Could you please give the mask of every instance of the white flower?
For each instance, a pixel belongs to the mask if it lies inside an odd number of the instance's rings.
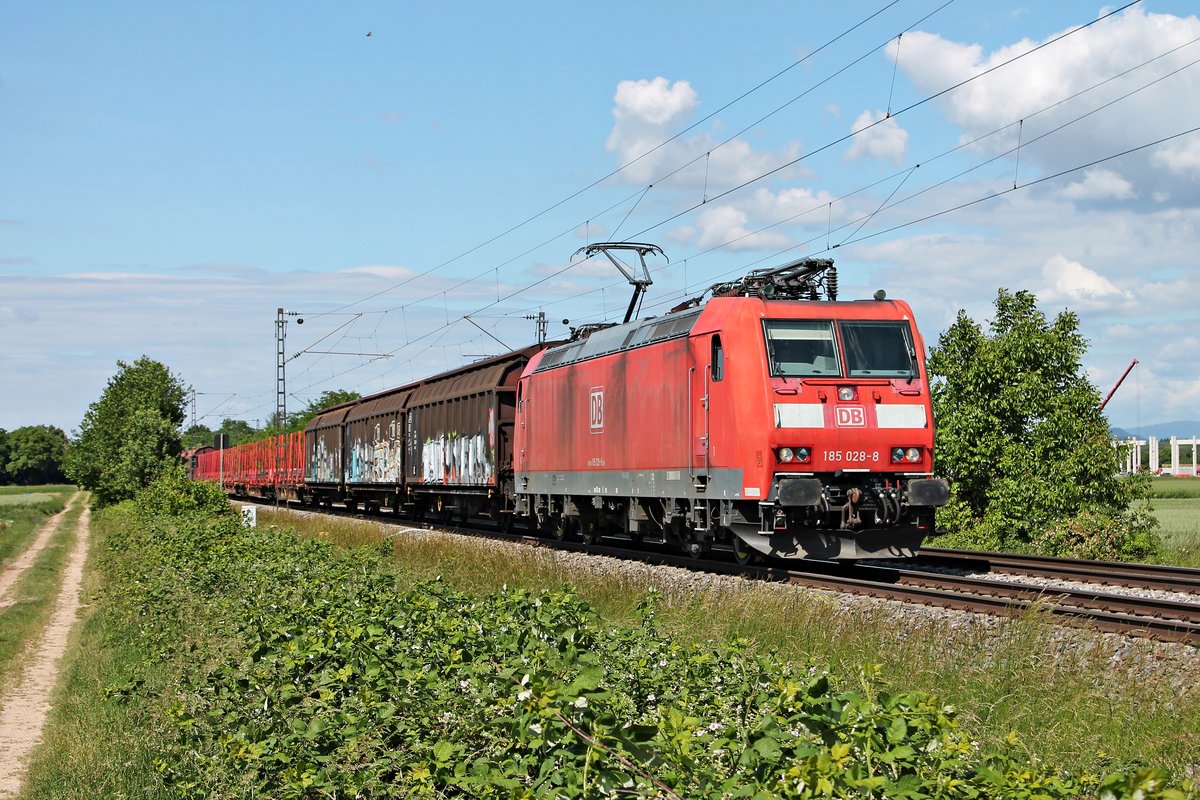
[[[541,735],[543,729],[542,725],[539,723],[534,723],[530,725],[530,729],[533,733]]]
[[[580,696],[574,702],[574,706],[577,708],[585,708],[589,705],[586,697]]]
[[[470,681],[468,680],[461,680],[459,684],[461,688],[465,689],[469,687],[470,685]]]
[[[655,702],[657,699],[656,695],[652,694],[651,694],[646,697],[647,702]]]
[[[522,691],[518,695],[518,700],[522,702],[526,701],[532,697],[532,691],[527,689]]]

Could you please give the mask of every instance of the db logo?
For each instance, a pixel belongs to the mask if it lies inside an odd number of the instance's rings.
[[[590,429],[593,433],[602,432],[604,428],[604,391],[603,387],[596,387],[591,389],[590,396]]]
[[[860,406],[839,406],[835,408],[836,414],[836,425],[839,427],[865,427],[866,425],[864,408]]]

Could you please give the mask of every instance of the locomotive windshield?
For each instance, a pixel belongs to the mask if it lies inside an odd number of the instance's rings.
[[[915,377],[917,373],[911,333],[908,323],[899,321],[839,321],[837,325],[841,344],[844,349],[846,372],[843,371],[839,348],[839,337],[835,337],[834,322],[807,320],[765,320],[764,325],[771,375],[785,377]]]
[[[849,377],[914,377],[916,373],[916,364],[909,326],[904,322],[882,321],[844,321],[839,323],[844,344]]]
[[[766,341],[772,375],[785,377],[808,376],[840,376],[841,372],[832,323],[828,321],[794,320],[765,320]]]

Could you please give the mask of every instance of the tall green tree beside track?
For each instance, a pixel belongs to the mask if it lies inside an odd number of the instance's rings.
[[[181,451],[179,428],[184,418],[185,388],[166,366],[143,355],[131,364],[118,360],[119,371],[109,382],[101,397],[90,405],[81,424],[77,441],[68,451],[65,466],[67,476],[93,493],[96,504],[101,506],[132,498],[172,464]]]
[[[1087,347],[1076,314],[1064,310],[1051,321],[1036,306],[1036,297],[1031,292],[1000,290],[995,303],[996,312],[987,332],[962,311],[940,338],[929,359],[932,398],[937,426],[937,470],[952,482],[952,502],[939,512],[939,530],[951,532],[957,542],[969,546],[1104,558],[1143,558],[1155,556],[1158,547],[1146,501],[1150,491],[1147,479],[1119,477],[1121,453],[1112,447],[1098,392],[1083,375],[1081,361]]]

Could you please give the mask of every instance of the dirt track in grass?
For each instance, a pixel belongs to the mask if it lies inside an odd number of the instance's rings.
[[[76,492],[61,511],[53,515],[43,526],[34,540],[24,551],[9,564],[5,564],[0,571],[0,611],[14,603],[14,590],[21,577],[32,565],[56,532],[62,521],[80,496]]]
[[[74,539],[50,620],[39,639],[32,645],[33,651],[20,677],[0,699],[0,798],[12,797],[19,793],[30,753],[40,741],[72,630],[76,622],[81,600],[81,588],[89,538],[89,511],[85,507],[78,521]],[[9,595],[20,577],[45,547],[66,514],[65,510],[52,518],[28,549],[3,571],[0,586],[0,603],[12,604]],[[68,505],[68,510],[80,495],[76,495]]]

